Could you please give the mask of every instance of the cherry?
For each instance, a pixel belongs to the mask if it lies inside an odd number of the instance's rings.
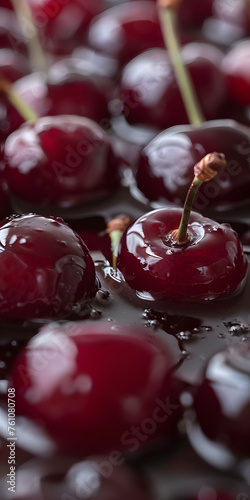
[[[244,128],[232,120],[219,120],[203,123],[199,128],[188,125],[176,127],[165,131],[154,138],[142,151],[136,175],[137,185],[141,192],[150,200],[162,203],[171,202],[177,204],[182,204],[185,198],[186,193],[193,176],[193,164],[198,161],[213,148],[225,152],[229,160],[225,172],[220,173],[210,184],[202,186],[193,207],[198,210],[212,209],[220,211],[225,210],[245,200],[249,200],[250,186],[250,176],[248,156],[250,149],[250,129]],[[175,173],[178,168],[178,177]]]
[[[230,0],[213,0],[213,8],[214,16],[219,19],[232,25],[238,26],[244,29],[243,36],[246,35],[250,27],[250,11],[248,3],[243,0],[237,0],[237,2],[233,2]]]
[[[117,262],[117,266],[128,285],[142,297],[143,291],[148,298],[148,293],[155,299],[173,301],[207,301],[222,297],[226,297],[240,289],[247,270],[247,262],[237,235],[227,224],[220,224],[192,211],[188,230],[190,241],[183,246],[175,245],[170,235],[173,230],[177,229],[180,222],[182,212],[179,208],[171,209],[163,208],[148,213],[140,217],[127,229],[122,238]]]
[[[110,91],[110,85],[107,79],[102,76],[95,65],[87,61],[82,61],[75,58],[68,58],[60,61],[52,66],[46,75],[39,73],[33,73],[17,81],[15,87],[19,95],[37,112],[38,116],[52,116],[64,114],[74,114],[90,118],[99,123],[103,123],[109,119],[108,104],[108,94]]]
[[[140,53],[145,50],[152,47],[165,47],[157,14],[156,6],[152,2],[140,1],[135,1],[130,3],[125,3],[111,8],[96,16],[92,22],[89,29],[88,40],[89,45],[97,51],[113,57],[118,60],[121,66]]]
[[[128,122],[132,124],[145,124],[156,127],[160,130],[177,124],[188,123],[188,119],[168,54],[162,49],[151,49],[141,54],[128,63],[124,68],[121,75],[120,95],[124,108],[124,114]],[[208,44],[190,43],[182,48],[182,54],[183,60],[188,69],[197,93],[200,104],[206,118],[211,119],[217,117],[226,97],[225,88],[225,79],[220,69],[222,55],[220,51]]]
[[[250,431],[249,427],[250,409],[250,398],[249,394],[250,374],[250,341],[245,341],[228,348],[212,357],[206,368],[205,377],[200,387],[199,392],[195,401],[195,407],[197,418],[202,430],[210,440],[225,444],[229,449],[235,453],[250,456]]]
[[[22,200],[42,205],[50,204],[65,207],[82,204],[99,197],[106,196],[113,192],[118,187],[118,177],[115,157],[112,150],[109,136],[98,124],[89,119],[75,116],[65,115],[63,116],[41,118],[34,122],[28,122],[21,127],[7,139],[4,150],[5,154],[4,158],[7,183],[11,192]]]
[[[177,419],[179,406],[168,406],[173,404],[171,397],[172,392],[171,369],[173,365],[170,353],[166,347],[148,337],[137,327],[106,323],[70,322],[59,325],[54,323],[44,326],[37,335],[33,337],[14,363],[10,378],[10,386],[16,389],[16,414],[25,416],[39,422],[53,438],[60,449],[68,453],[84,456],[91,454],[116,451],[116,457],[123,458],[119,450],[131,455],[148,444],[173,432],[173,425]]]
[[[228,52],[224,58],[222,67],[227,79],[229,90],[229,94],[234,101],[244,106],[250,105],[250,39],[242,41],[237,44]]]
[[[28,0],[33,16],[35,26],[38,30],[41,40],[45,45],[47,50],[59,54],[65,54],[69,53],[78,45],[82,42],[85,36],[90,22],[94,15],[98,13],[100,8],[100,0],[91,1],[87,0],[60,0],[56,2],[53,0]]]
[[[213,0],[213,11],[212,16],[206,19],[202,27],[202,35],[211,42],[221,46],[230,47],[231,44],[249,35],[250,29],[250,10],[248,2],[244,0],[237,0],[236,2],[229,0]]]
[[[3,220],[0,229],[0,242],[1,246],[0,261],[0,291],[1,295],[0,310],[0,320],[16,323],[36,318],[55,318],[64,317],[73,311],[79,311],[85,301],[94,296],[97,288],[95,278],[94,264],[87,248],[78,235],[71,230],[60,218],[46,217],[35,215],[25,215]]]

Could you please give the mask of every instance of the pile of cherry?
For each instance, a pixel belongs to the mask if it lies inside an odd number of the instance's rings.
[[[182,45],[181,54],[195,88],[204,121],[198,125],[190,124],[164,42],[155,1],[146,0],[27,0],[34,24],[21,23],[9,0],[0,0],[0,348],[1,379],[7,381],[0,393],[0,430],[3,440],[2,470],[8,474],[7,387],[15,390],[17,451],[16,468],[16,500],[84,499],[107,500],[190,498],[210,500],[249,498],[250,473],[246,465],[250,457],[250,277],[249,273],[250,233],[250,5],[248,0],[182,0],[178,13],[178,28]],[[211,466],[228,471],[228,477],[215,470],[212,479],[196,478],[196,483],[172,492],[166,480],[162,489],[150,476],[154,462],[170,464],[177,446],[182,447],[193,457],[187,435],[193,447]],[[186,243],[177,246],[170,235],[178,228],[194,165],[213,150],[226,154],[227,168],[199,190],[189,222]],[[40,59],[33,56],[35,25],[44,52]],[[0,480],[3,500],[13,497],[5,475]],[[120,245],[114,245],[112,235],[121,236]],[[130,222],[122,228],[124,213]],[[141,469],[150,471],[142,477]],[[229,480],[233,468],[235,477]]]

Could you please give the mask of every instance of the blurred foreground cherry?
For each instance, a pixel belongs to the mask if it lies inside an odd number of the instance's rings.
[[[10,385],[16,390],[16,414],[31,418],[44,427],[63,452],[84,456],[91,454],[112,452],[115,460],[120,460],[124,454],[131,455],[151,443],[172,436],[181,409],[174,399],[171,372],[173,365],[171,352],[156,339],[150,339],[140,328],[121,324],[99,323],[79,322],[59,324],[53,323],[42,328],[39,334],[32,338],[15,362],[10,378]]]

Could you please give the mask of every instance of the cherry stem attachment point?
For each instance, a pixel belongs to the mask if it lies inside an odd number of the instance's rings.
[[[181,53],[181,46],[178,38],[176,26],[176,18],[177,8],[181,1],[173,0],[158,0],[158,12],[160,20],[162,32],[164,39],[175,74],[178,85],[186,111],[190,124],[197,126],[204,122],[205,120],[199,104],[193,84],[188,71],[184,65]]]
[[[0,92],[3,92],[6,96],[8,100],[14,107],[23,118],[26,121],[33,120],[37,121],[38,117],[37,115],[31,108],[18,94],[11,83],[8,80],[0,78]]]
[[[33,72],[38,71],[47,72],[47,68],[48,69],[44,51],[41,45],[37,30],[31,10],[26,0],[11,0],[12,5],[15,12],[17,16],[28,51],[29,55],[30,62]]]
[[[207,155],[194,166],[194,178],[188,192],[185,202],[182,215],[181,221],[178,229],[171,232],[171,239],[176,243],[180,245],[186,245],[189,241],[189,237],[187,231],[190,215],[195,197],[199,189],[203,182],[207,182],[213,179],[219,172],[223,171],[226,167],[226,163],[225,155],[221,153],[214,152]]]
[[[106,233],[109,234],[111,241],[112,261],[112,265],[115,270],[117,269],[117,263],[118,251],[121,238],[125,230],[129,225],[131,221],[130,217],[125,214],[121,214],[116,216],[116,218],[112,219],[107,225]]]

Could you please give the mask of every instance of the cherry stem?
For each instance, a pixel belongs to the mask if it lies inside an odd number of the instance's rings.
[[[38,116],[32,109],[18,94],[11,83],[7,80],[3,79],[1,80],[0,78],[0,92],[3,92],[6,96],[8,100],[14,107],[23,118],[26,121],[33,120],[33,121],[38,119]]]
[[[130,223],[130,217],[125,214],[121,214],[117,216],[116,217],[116,218],[111,220],[107,225],[106,233],[110,235],[109,236],[111,240],[112,262],[112,266],[116,271],[117,267],[117,263],[118,251],[121,238],[125,230],[128,226]]]
[[[26,0],[11,0],[14,10],[15,11],[28,49],[30,62],[33,72],[38,71],[47,72],[47,63],[43,49],[40,41],[31,10]]]
[[[220,172],[226,168],[226,164],[225,155],[221,153],[214,152],[207,155],[194,166],[194,173],[195,175],[188,192],[184,205],[181,221],[178,229],[171,232],[171,239],[176,243],[181,245],[189,243],[189,238],[187,230],[191,211],[197,192],[202,184],[211,180]]]
[[[181,55],[181,47],[177,33],[176,24],[176,13],[177,15],[176,7],[166,7],[170,2],[158,0],[158,11],[163,35],[167,50],[168,50],[170,59],[172,63],[178,85],[183,101],[190,124],[197,126],[204,122],[205,120],[199,104],[193,84],[188,71],[185,66]]]

